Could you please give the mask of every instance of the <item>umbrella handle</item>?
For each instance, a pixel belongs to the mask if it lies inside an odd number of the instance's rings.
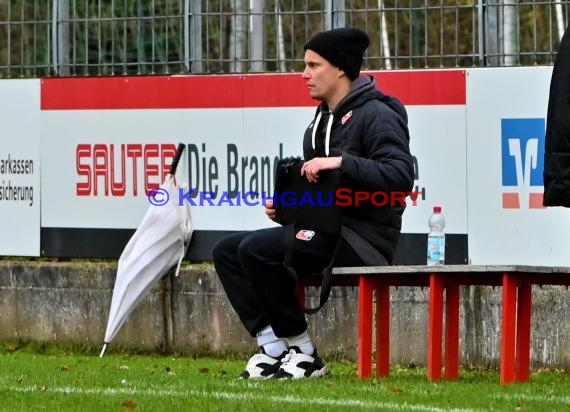
[[[177,148],[176,153],[173,159],[169,172],[170,175],[175,175],[178,164],[181,157],[183,153],[185,148],[185,144],[181,143],[179,143]]]
[[[101,358],[102,358],[105,352],[107,347],[107,343],[104,343],[102,350],[99,356]]]

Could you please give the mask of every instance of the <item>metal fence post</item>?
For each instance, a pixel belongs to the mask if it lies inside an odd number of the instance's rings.
[[[419,66],[420,59],[426,52],[425,44],[426,40],[425,32],[426,28],[426,10],[421,8],[422,3],[421,0],[412,0],[410,13],[411,25],[410,35],[411,35],[411,53],[410,59],[411,63],[411,67],[413,67],[415,62],[417,62]],[[424,65],[427,66],[427,65],[424,60]]]
[[[202,59],[202,48],[201,19],[202,15],[201,8],[201,0],[184,0],[184,57],[186,69],[190,72],[195,73],[199,73],[203,72]]]
[[[502,37],[500,33],[500,28],[498,24],[499,12],[499,5],[497,0],[485,0],[484,16],[485,18],[485,25],[483,29],[485,33],[484,55],[485,61],[485,65],[492,66],[499,65],[499,61],[500,45],[499,38]]]
[[[52,48],[51,52],[52,58],[52,69],[54,75],[59,75],[60,64],[59,57],[59,30],[58,26],[59,12],[59,0],[53,0],[52,7],[52,28],[51,26]]]
[[[265,0],[250,1],[250,34],[250,57],[251,63],[250,70],[253,72],[259,72],[264,71],[264,41],[265,39],[263,19],[264,20],[263,12],[265,8]]]
[[[504,54],[504,65],[511,66],[518,64],[518,54],[519,50],[518,39],[518,32],[517,28],[518,22],[518,6],[516,0],[503,0],[503,23],[504,27],[503,31],[504,35],[504,42],[503,46]]]
[[[478,28],[478,45],[479,65],[484,67],[485,63],[485,32],[486,20],[484,10],[485,5],[484,4],[484,0],[478,0],[478,23],[479,21]]]
[[[333,0],[332,9],[331,24],[331,28],[341,28],[346,26],[345,11],[345,0]]]
[[[182,22],[183,26],[183,52],[184,66],[187,72],[190,72],[190,48],[189,44],[190,38],[190,9],[189,0],[184,0],[183,9],[183,18]]]
[[[241,73],[244,69],[244,60],[246,60],[247,41],[248,35],[248,29],[247,25],[248,17],[244,10],[248,10],[249,5],[247,0],[233,0],[233,13],[235,17],[230,21],[231,31],[229,52],[232,63],[230,69],[231,72]]]
[[[69,0],[54,0],[52,4],[52,66],[54,75],[61,75],[65,76],[70,74],[69,61]]]

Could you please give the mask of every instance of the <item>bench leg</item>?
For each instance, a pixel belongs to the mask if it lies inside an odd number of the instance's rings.
[[[359,295],[358,304],[359,308],[358,327],[358,347],[357,352],[358,374],[359,378],[365,378],[371,376],[372,362],[372,348],[373,294],[373,282],[365,276],[360,276],[359,281]]]
[[[377,376],[389,376],[390,360],[390,288],[388,284],[377,285],[376,321],[376,350]]]
[[[455,284],[448,284],[446,288],[446,313],[445,352],[445,375],[446,379],[453,380],[458,379],[459,375],[459,285]]]
[[[443,312],[443,282],[441,276],[435,273],[430,273],[430,299],[429,306],[428,339],[428,366],[427,370],[428,380],[433,381],[441,380],[442,334]]]
[[[515,380],[518,382],[523,382],[528,381],[529,377],[530,361],[530,344],[531,312],[532,299],[531,290],[531,285],[520,285],[518,289],[517,321],[516,346],[516,359]]]
[[[516,354],[515,347],[516,320],[517,316],[516,307],[517,283],[513,275],[508,273],[503,273],[503,280],[502,303],[502,327],[500,371],[500,382],[503,384],[512,383],[515,379],[515,358]]]

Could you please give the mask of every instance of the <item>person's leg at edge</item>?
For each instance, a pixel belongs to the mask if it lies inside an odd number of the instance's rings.
[[[309,377],[320,377],[326,375],[328,371],[312,342],[306,330],[302,333],[294,336],[290,336],[286,338],[289,346],[289,354],[284,358],[280,370],[275,374],[275,378],[282,379],[295,379]],[[357,266],[362,265],[362,261],[358,255],[350,245],[344,239],[340,239],[339,251],[335,258],[333,266]]]
[[[296,286],[296,280],[283,265],[284,257],[284,242],[285,230],[281,227],[234,234],[223,238],[214,247],[213,254],[215,267],[230,302],[251,336],[256,337],[262,352],[253,356],[248,363],[242,377],[268,377],[278,369],[289,346],[297,344],[310,354],[316,352],[308,336],[306,319],[298,301]],[[292,337],[291,343],[285,337]]]
[[[244,239],[252,234],[252,232],[241,232],[226,236],[217,242],[212,251],[214,266],[221,283],[231,304],[241,321],[252,337],[255,337],[257,333],[270,324],[259,301],[256,293],[249,281],[238,259],[238,249],[241,243]]]
[[[263,231],[259,231],[253,236],[247,238],[239,246],[239,259],[248,278],[259,299],[276,337],[284,339],[288,345],[288,352],[281,362],[279,369],[273,376],[279,378],[297,378],[322,376],[327,373],[327,369],[319,357],[308,335],[306,319],[298,300],[296,276],[283,265],[286,228],[280,227]],[[260,247],[260,245],[272,245],[272,247]]]
[[[298,300],[296,285],[296,278],[284,267],[284,245],[285,227],[277,227],[255,231],[241,241],[238,250],[238,256],[246,281],[254,292],[256,301],[267,320],[262,328],[250,332],[258,332],[267,325],[271,326],[276,336],[281,338],[300,334],[307,330],[307,322]]]
[[[258,343],[264,354],[270,351],[272,356],[279,357],[278,352],[288,344],[290,354],[286,358],[288,365],[282,365],[276,376],[284,378],[293,377],[321,376],[327,372],[307,332],[307,323],[297,298],[296,281],[283,265],[284,233],[282,227],[228,236],[218,243],[214,250],[214,261],[218,274],[230,301],[244,324],[252,336],[256,336]],[[362,264],[361,260],[351,247],[343,241],[339,254],[335,260],[335,266],[349,266]],[[309,369],[299,369],[298,364],[309,365]]]
[[[213,248],[213,258],[216,271],[232,306],[236,311],[240,319],[252,337],[256,337],[261,353],[255,354],[248,362],[245,370],[242,374],[241,378],[264,378],[271,377],[277,371],[281,364],[281,360],[287,352],[287,341],[276,336],[260,303],[256,293],[244,271],[238,257],[238,249],[243,240],[255,232],[242,232],[224,237]]]

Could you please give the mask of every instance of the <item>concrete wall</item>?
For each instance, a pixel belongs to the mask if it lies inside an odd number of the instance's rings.
[[[62,344],[98,346],[103,343],[116,272],[116,263],[92,262],[20,262],[0,261],[0,341],[44,341]],[[185,354],[247,354],[256,350],[255,343],[244,330],[229,303],[212,267],[208,265],[186,265],[178,278],[166,277],[157,284],[126,321],[109,349],[169,351]],[[497,365],[499,360],[501,288],[479,287],[463,287],[461,304],[461,362],[479,365]],[[532,366],[570,367],[570,291],[560,287],[545,287],[533,289],[532,352]],[[428,289],[402,287],[392,289],[391,355],[393,363],[424,365],[427,359],[425,343],[427,338]],[[319,313],[309,317],[310,331],[320,352],[327,357],[355,359],[357,340],[357,290],[353,288],[333,288],[331,299]],[[314,289],[307,293],[316,305],[318,298],[318,290]]]

